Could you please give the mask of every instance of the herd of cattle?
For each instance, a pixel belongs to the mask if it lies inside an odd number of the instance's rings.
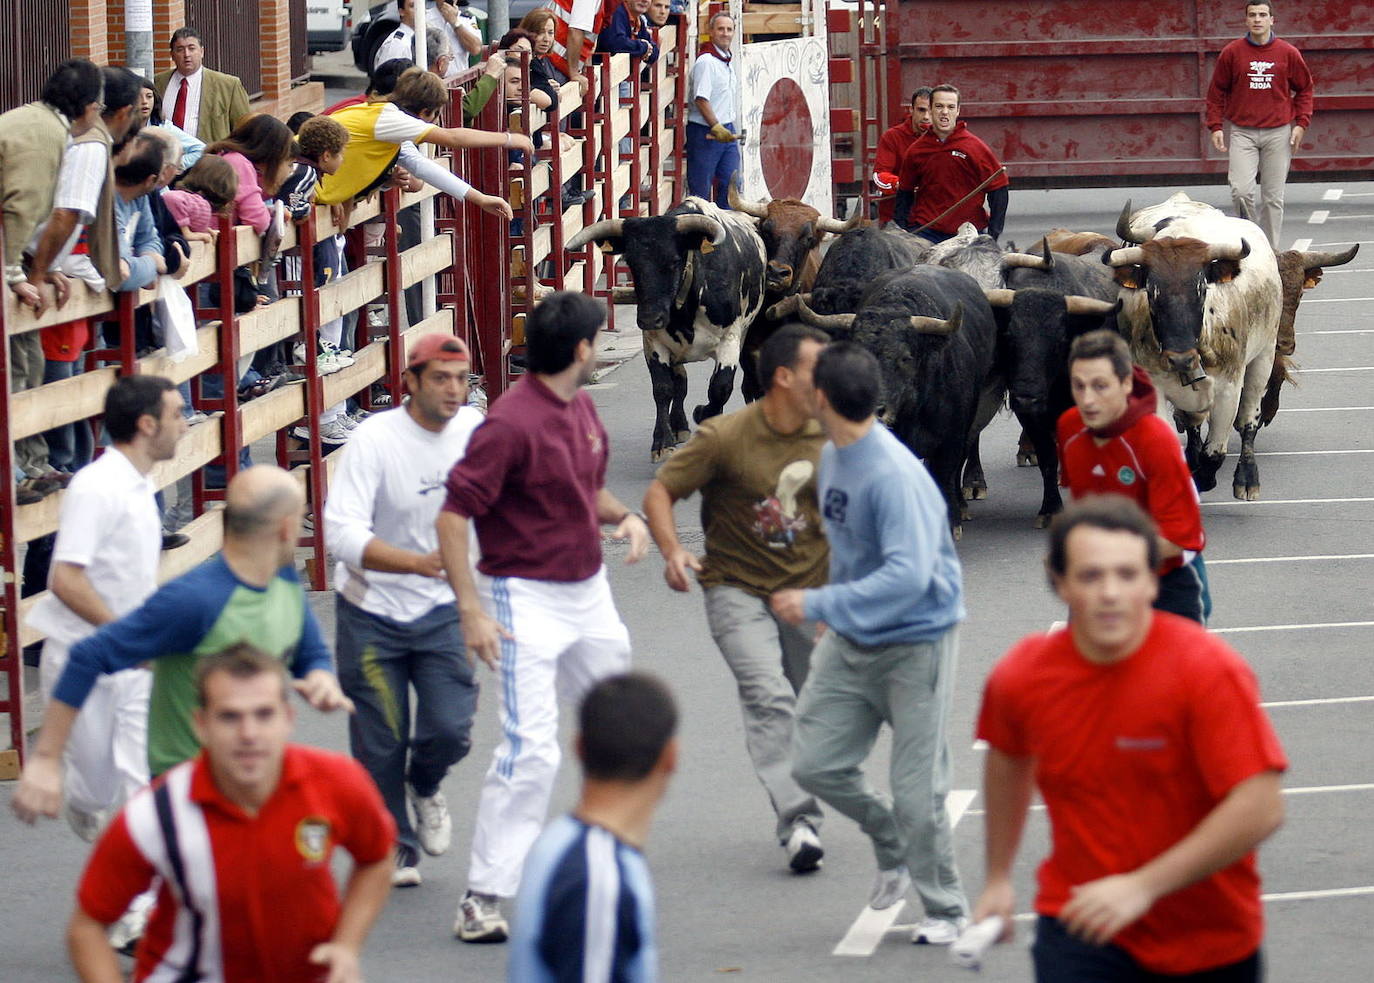
[[[1259,227],[1180,194],[1135,212],[1128,200],[1116,225],[1117,238],[1055,228],[1026,252],[1005,249],[967,224],[956,237],[934,246],[896,228],[832,220],[796,199],[745,202],[731,191],[732,211],[692,197],[664,216],[608,220],[590,226],[567,243],[570,250],[592,243],[624,257],[635,286],[616,289],[616,299],[636,303],[657,413],[651,452],[658,461],[688,437],[685,363],[711,358],[715,363],[705,403],[693,410],[696,423],[721,412],[732,393],[738,368],[746,400],[761,394],[751,355],[779,325],[795,319],[864,346],[876,355],[883,370],[882,417],[895,434],[924,461],[946,497],[951,525],[958,536],[969,498],[986,498],[977,437],[1001,406],[1008,404],[1024,429],[1017,463],[1040,467],[1044,491],[1036,522],[1042,527],[1062,505],[1057,483],[1056,420],[1072,404],[1067,371],[1068,345],[1082,333],[1107,326],[1120,332],[1173,410],[1198,490],[1213,489],[1233,426],[1240,434],[1240,457],[1232,480],[1235,498],[1257,501],[1261,489],[1253,444],[1259,428],[1272,421],[1291,363],[1293,323],[1302,293],[1320,280],[1323,268],[1350,262],[1358,246],[1339,253],[1290,250],[1276,256]],[[835,235],[822,258],[822,240]]]

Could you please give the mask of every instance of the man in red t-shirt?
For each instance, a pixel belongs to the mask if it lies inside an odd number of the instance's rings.
[[[1004,227],[1009,183],[1003,167],[986,143],[971,133],[959,118],[959,92],[953,85],[938,85],[932,89],[930,127],[912,142],[902,158],[893,219],[903,228],[935,243],[952,237],[963,222],[971,223],[980,231],[999,239]]]
[[[875,155],[873,182],[880,195],[877,201],[877,217],[880,225],[885,225],[893,219],[895,207],[895,197],[903,156],[909,147],[929,125],[931,120],[931,87],[920,87],[913,93],[910,104],[910,115],[900,123],[886,130],[881,136]]]
[[[1053,521],[1048,564],[1053,587],[1069,608],[1069,628],[1025,638],[996,665],[986,684],[977,732],[989,745],[985,767],[987,885],[975,908],[975,919],[1003,917],[1009,939],[1014,908],[1011,874],[1032,793],[1038,787],[1049,814],[1053,847],[1038,871],[1038,924],[1032,954],[1038,983],[1168,979],[1242,983],[1260,980],[1263,921],[1255,850],[1283,821],[1281,778],[1287,759],[1259,702],[1258,686],[1246,662],[1222,641],[1186,619],[1152,610],[1159,539],[1147,516],[1131,501],[1107,494],[1072,504]]]
[[[1076,498],[1092,494],[1117,494],[1133,499],[1150,517],[1159,531],[1159,589],[1155,607],[1205,623],[1211,607],[1202,555],[1205,539],[1198,496],[1178,439],[1168,424],[1156,414],[1157,396],[1145,370],[1133,366],[1126,341],[1110,330],[1098,330],[1078,337],[1070,348],[1070,384],[1076,406],[1066,411],[1058,421],[1057,438],[1060,466],[1060,484]]]
[[[357,981],[361,946],[390,889],[395,826],[375,786],[359,764],[344,756],[287,743],[295,720],[282,661],[243,643],[202,660],[197,668],[194,724],[204,751],[197,757],[173,768],[128,803],[97,844],[81,880],[67,938],[73,964],[83,983],[112,983],[124,979],[105,933],[134,897],[160,878],[159,897],[137,951],[133,979],[217,979],[229,983],[297,983],[308,980]],[[355,861],[341,905],[329,864],[334,846],[342,846]]]

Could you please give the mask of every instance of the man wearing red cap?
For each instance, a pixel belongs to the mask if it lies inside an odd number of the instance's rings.
[[[405,377],[409,397],[401,407],[371,416],[354,430],[332,482],[325,510],[327,545],[338,561],[336,658],[340,683],[357,708],[350,720],[350,749],[375,780],[399,829],[393,886],[419,885],[419,850],[437,856],[448,850],[452,823],[440,785],[450,767],[467,755],[478,688],[464,646],[455,597],[445,577],[435,527],[449,470],[461,459],[482,415],[467,404],[469,359],[465,344],[453,336],[429,333],[411,345]],[[412,734],[410,690],[416,691]],[[413,824],[408,813],[407,798],[415,813]]]

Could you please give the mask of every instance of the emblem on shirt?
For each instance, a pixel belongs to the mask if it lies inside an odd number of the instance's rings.
[[[312,864],[324,862],[329,849],[331,825],[328,820],[318,816],[307,816],[297,824],[295,832],[295,843],[298,851],[307,862]]]
[[[598,455],[602,452],[602,440],[600,434],[594,430],[589,430],[587,435],[592,453]]]
[[[957,150],[951,150],[950,152],[952,156],[967,160],[968,159],[967,154]]]
[[[431,476],[421,477],[420,482],[419,495],[424,496],[434,491],[444,489],[446,481],[443,475],[437,476]]]
[[[770,548],[784,549],[793,545],[798,534],[807,528],[806,516],[801,512],[798,496],[801,490],[813,477],[816,468],[811,461],[799,460],[787,464],[779,474],[774,493],[758,501],[754,507],[755,514],[754,531]]]
[[[847,511],[848,497],[847,493],[839,489],[832,488],[826,492],[823,510],[824,517],[839,524],[844,524]]]
[[[1128,751],[1150,751],[1163,750],[1167,748],[1167,739],[1161,736],[1155,737],[1136,737],[1118,736],[1115,740],[1116,746],[1119,750]]]
[[[1129,467],[1124,465],[1117,471],[1117,479],[1121,484],[1129,486],[1135,482],[1136,478],[1135,472]]]
[[[1251,90],[1271,90],[1273,86],[1273,70],[1275,62],[1251,60],[1248,74]]]

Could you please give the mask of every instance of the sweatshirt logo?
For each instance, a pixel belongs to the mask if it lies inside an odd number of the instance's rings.
[[[844,524],[846,518],[848,499],[847,493],[839,489],[832,488],[826,492],[823,510],[824,517],[839,524]]]
[[[952,156],[967,160],[968,159],[967,154],[957,150],[951,150],[950,152]]]
[[[1276,62],[1251,60],[1248,74],[1251,90],[1272,90],[1274,78],[1272,70]]]
[[[1127,486],[1134,484],[1136,477],[1135,473],[1129,466],[1122,466],[1117,473],[1117,478],[1120,483]]]

